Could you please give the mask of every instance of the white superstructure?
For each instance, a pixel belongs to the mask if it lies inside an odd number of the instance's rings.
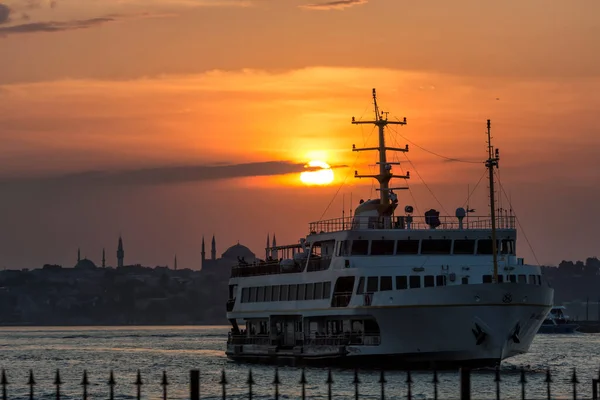
[[[527,265],[516,254],[516,233],[514,216],[494,213],[494,169],[498,164],[498,151],[489,146],[488,168],[491,200],[490,217],[472,217],[461,207],[453,217],[440,217],[438,211],[430,210],[423,216],[414,216],[412,206],[406,206],[402,215],[395,214],[398,203],[395,191],[405,188],[389,186],[391,178],[409,179],[409,175],[394,175],[385,151],[408,151],[408,147],[396,149],[385,145],[385,127],[389,124],[405,125],[407,121],[389,121],[379,109],[373,88],[375,118],[372,122],[351,120],[353,124],[375,124],[379,129],[379,147],[361,149],[353,147],[353,151],[379,151],[379,173],[375,175],[355,175],[359,178],[370,177],[378,181],[380,198],[360,203],[353,216],[310,223],[309,234],[296,245],[267,247],[265,260],[250,264],[243,261],[232,269],[227,307],[227,317],[233,326],[227,344],[227,354],[231,359],[265,362],[342,364],[346,365],[431,366],[441,368],[447,365],[493,365],[508,357],[526,352],[553,303],[553,290],[543,283],[539,266]]]

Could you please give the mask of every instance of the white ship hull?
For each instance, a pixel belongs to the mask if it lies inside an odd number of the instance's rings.
[[[497,365],[503,359],[527,352],[535,335],[552,305],[553,290],[544,286],[508,283],[504,284],[476,284],[419,289],[419,293],[403,291],[388,291],[375,293],[370,306],[357,306],[338,309],[306,310],[309,315],[370,316],[375,318],[380,327],[380,343],[376,345],[307,345],[287,351],[275,351],[274,346],[250,344],[238,346],[228,345],[227,355],[232,359],[271,363],[308,364],[315,363],[351,365],[367,365],[403,368],[472,366],[476,367]],[[289,310],[280,314],[307,316],[302,310],[295,311]],[[484,333],[485,337],[478,345],[476,333],[480,330]]]

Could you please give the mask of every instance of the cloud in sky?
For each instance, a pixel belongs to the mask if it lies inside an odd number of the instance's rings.
[[[10,21],[10,16],[11,10],[7,5],[0,3],[0,24],[2,24],[6,23]]]
[[[303,5],[299,6],[302,8],[312,10],[341,10],[358,5],[366,4],[369,0],[335,0],[337,1],[332,1],[320,3],[315,3]]]
[[[0,27],[0,37],[15,34],[46,32],[56,32],[90,28],[108,23],[117,22],[130,19],[149,18],[158,18],[175,16],[172,14],[160,14],[143,13],[139,14],[124,15],[120,14],[111,14],[100,17],[76,20],[64,21],[56,21],[34,22],[20,24]],[[2,9],[0,6],[0,24],[2,21]]]
[[[148,168],[143,168],[132,170],[110,171],[90,171],[46,177],[18,179],[9,179],[0,181],[0,185],[27,184],[38,187],[46,185],[55,186],[67,186],[73,188],[88,185],[98,186],[103,185],[158,185],[228,179],[262,176],[270,176],[299,173],[307,169],[303,164],[286,161],[266,161],[240,164],[224,163],[219,163],[211,165],[198,165]]]

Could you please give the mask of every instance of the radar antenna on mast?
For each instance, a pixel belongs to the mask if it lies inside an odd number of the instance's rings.
[[[376,93],[376,89],[372,90],[375,119],[371,121],[357,121],[352,116],[352,124],[374,124],[379,128],[378,143],[378,147],[357,148],[353,144],[352,151],[379,151],[379,173],[375,175],[360,175],[355,171],[355,178],[374,178],[379,182],[380,202],[379,215],[391,215],[396,206],[396,202],[390,200],[390,194],[392,190],[398,190],[407,189],[407,187],[389,187],[389,181],[394,178],[410,179],[409,172],[405,175],[394,175],[391,170],[391,165],[397,163],[387,162],[386,151],[408,152],[408,145],[404,148],[387,147],[385,144],[385,127],[389,124],[402,125],[406,125],[406,117],[401,121],[389,121],[388,116],[389,112],[380,111],[377,102]]]

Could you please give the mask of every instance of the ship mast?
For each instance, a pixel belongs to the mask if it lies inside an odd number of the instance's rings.
[[[494,177],[494,167],[498,168],[499,156],[499,149],[494,149],[491,143],[491,124],[488,118],[487,123],[488,154],[488,158],[485,164],[489,172],[490,203],[491,218],[492,240],[493,264],[493,275],[494,283],[498,283],[498,262],[496,234],[495,202]]]
[[[378,140],[378,147],[361,148],[357,148],[353,145],[352,151],[371,151],[375,150],[379,151],[379,174],[375,175],[360,175],[355,171],[355,178],[375,178],[379,183],[380,201],[381,205],[379,209],[380,215],[391,215],[390,208],[390,192],[393,190],[407,189],[407,187],[401,187],[389,188],[389,182],[393,177],[406,179],[410,178],[409,174],[405,175],[392,175],[391,168],[392,164],[399,164],[399,162],[388,162],[386,156],[386,150],[404,152],[408,152],[408,145],[404,148],[385,147],[385,128],[388,124],[401,125],[406,125],[406,117],[401,121],[389,121],[387,118],[388,112],[380,111],[377,104],[376,89],[372,90],[375,120],[369,121],[357,121],[352,116],[352,124],[373,124],[377,126],[379,131]],[[391,210],[393,212],[394,204]]]

